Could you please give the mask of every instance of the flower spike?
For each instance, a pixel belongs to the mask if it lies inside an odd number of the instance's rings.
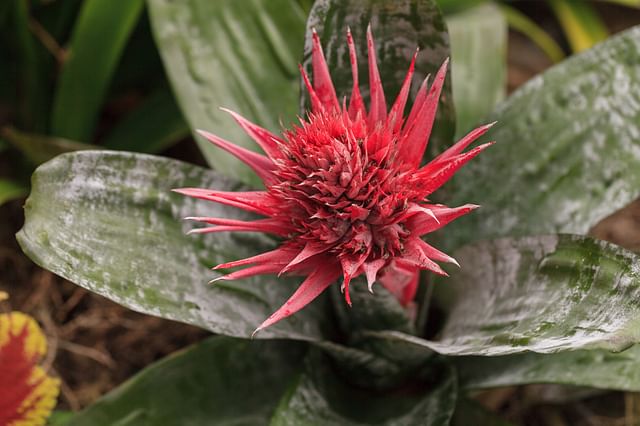
[[[448,60],[443,63],[429,87],[427,77],[420,87],[408,116],[403,117],[414,75],[418,51],[414,54],[399,93],[388,111],[379,71],[372,31],[369,26],[367,33],[370,102],[368,112],[360,92],[356,49],[351,32],[346,30],[353,82],[352,94],[339,103],[317,32],[312,33],[312,57],[313,83],[300,65],[301,77],[311,100],[311,112],[296,125],[276,135],[227,110],[238,124],[265,152],[266,156],[247,150],[209,133],[202,132],[203,136],[248,164],[265,183],[265,191],[227,192],[212,189],[182,188],[174,191],[190,196],[227,205],[261,215],[259,219],[248,221],[223,218],[188,217],[207,225],[189,232],[194,234],[225,232],[262,232],[276,235],[283,240],[280,247],[262,254],[217,265],[213,269],[241,268],[220,276],[212,281],[241,279],[261,274],[292,274],[306,277],[288,301],[261,324],[252,335],[297,312],[342,278],[342,288],[346,303],[351,305],[350,286],[359,285],[354,279],[363,275],[371,292],[375,283],[380,283],[404,305],[410,304],[415,296],[421,270],[447,275],[437,262],[449,263],[459,266],[455,259],[423,241],[422,237],[479,207],[472,204],[452,208],[430,202],[425,198],[449,180],[458,169],[492,144],[488,143],[464,151],[489,130],[493,123],[477,128],[426,165],[421,163],[435,119],[440,95],[446,79]]]

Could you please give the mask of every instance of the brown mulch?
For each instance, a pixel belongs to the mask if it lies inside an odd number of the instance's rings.
[[[3,225],[0,229],[0,289],[9,293],[10,299],[0,305],[0,311],[19,310],[33,316],[40,322],[48,339],[49,350],[43,365],[63,380],[59,407],[77,410],[87,405],[149,364],[177,350],[200,340],[210,334],[198,328],[133,312],[102,297],[87,291],[33,264],[20,250],[12,235],[20,229],[22,212],[20,200],[0,207],[0,221]]]

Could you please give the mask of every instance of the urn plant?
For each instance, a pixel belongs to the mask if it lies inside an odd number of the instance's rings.
[[[150,12],[157,42],[181,107],[193,130],[205,129],[198,140],[213,170],[150,155],[96,151],[61,155],[35,172],[18,241],[33,261],[84,287],[138,311],[199,326],[217,335],[159,362],[71,419],[69,424],[268,424],[447,424],[471,410],[466,396],[475,389],[529,383],[553,383],[623,390],[640,390],[638,343],[640,337],[640,260],[635,253],[585,235],[593,224],[637,198],[640,186],[640,106],[640,28],[628,30],[536,77],[490,112],[472,93],[485,90],[487,100],[501,97],[500,83],[469,90],[471,82],[505,75],[483,68],[501,61],[501,52],[487,46],[486,57],[463,53],[462,37],[453,32],[450,50],[448,29],[434,0],[372,1],[316,0],[307,18],[294,0],[236,2],[195,0],[189,4],[149,0]],[[199,228],[183,218],[195,218],[213,226]],[[465,117],[456,123],[455,103]],[[230,117],[217,107],[233,109]],[[428,73],[434,82],[422,85]],[[450,56],[453,76],[446,71]]]

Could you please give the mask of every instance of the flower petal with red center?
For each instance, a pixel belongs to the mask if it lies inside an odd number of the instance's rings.
[[[44,425],[47,419],[55,406],[60,384],[59,380],[48,376],[38,363],[46,352],[46,341],[44,335],[34,319],[20,312],[12,312],[7,314],[0,314],[0,425],[16,426],[23,425]]]

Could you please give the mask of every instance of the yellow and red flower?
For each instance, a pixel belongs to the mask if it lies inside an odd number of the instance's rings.
[[[44,425],[55,406],[59,390],[59,380],[51,377],[37,364],[45,354],[47,349],[46,339],[41,329],[33,318],[21,312],[13,312],[0,315],[0,425],[15,426],[29,426]]]
[[[300,310],[341,277],[346,302],[350,304],[349,285],[353,278],[364,274],[370,288],[377,280],[406,305],[415,297],[420,270],[429,270],[439,274],[446,274],[435,261],[458,264],[454,259],[423,241],[421,237],[440,228],[478,207],[470,204],[453,208],[429,202],[427,197],[449,180],[457,170],[492,143],[488,143],[463,152],[473,142],[487,131],[491,124],[477,128],[425,166],[421,164],[435,118],[440,95],[446,75],[447,61],[443,64],[429,89],[425,79],[407,117],[403,117],[414,72],[416,52],[397,98],[388,111],[378,69],[373,38],[370,29],[367,34],[370,95],[368,112],[360,93],[355,47],[350,32],[347,37],[352,69],[353,87],[349,103],[338,99],[317,34],[313,34],[312,64],[314,85],[301,67],[301,74],[311,100],[311,110],[302,122],[278,136],[248,121],[234,112],[228,111],[237,122],[264,151],[263,155],[244,149],[208,132],[199,132],[209,141],[234,155],[251,167],[264,182],[266,191],[224,192],[211,189],[185,188],[175,190],[186,195],[232,206],[267,217],[253,221],[245,221],[206,217],[189,217],[215,226],[195,229],[191,232],[254,231],[275,234],[283,239],[282,245],[275,250],[245,259],[218,265],[214,269],[248,266],[219,278],[227,280],[244,278],[259,274],[295,274],[307,276],[298,289],[285,304],[257,328],[256,332]]]

